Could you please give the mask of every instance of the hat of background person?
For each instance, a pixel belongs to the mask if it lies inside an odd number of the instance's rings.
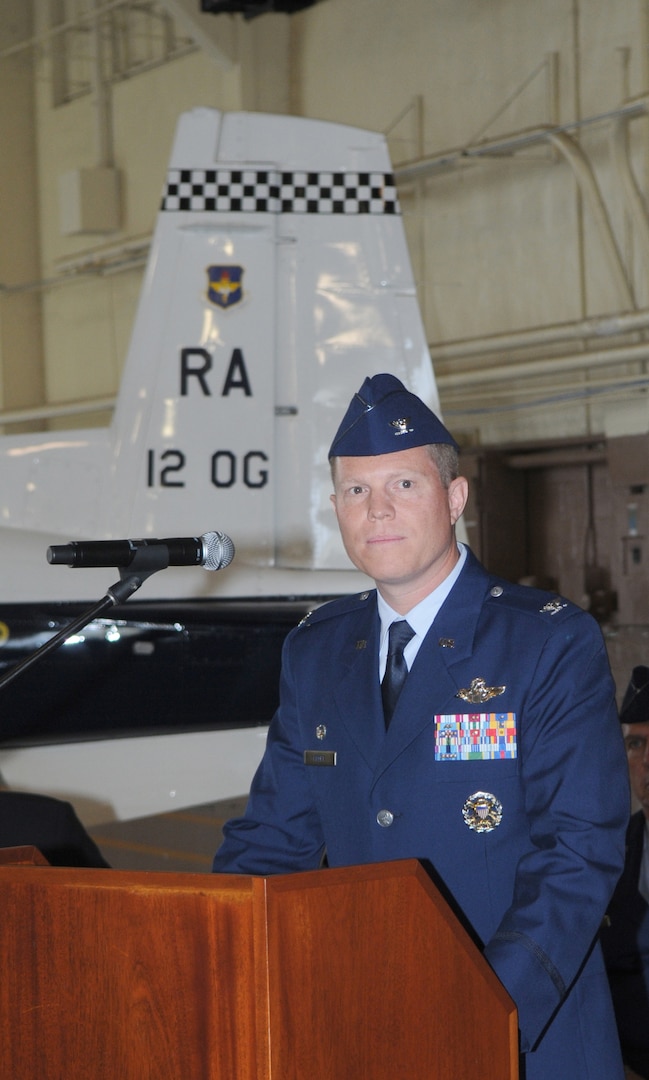
[[[628,724],[649,722],[649,667],[642,664],[633,668],[631,680],[625,694],[620,711],[620,722]]]
[[[329,457],[381,455],[429,444],[446,443],[459,450],[458,444],[440,420],[422,400],[411,392],[392,374],[378,374],[367,378],[352,400],[334,438],[329,451]]]

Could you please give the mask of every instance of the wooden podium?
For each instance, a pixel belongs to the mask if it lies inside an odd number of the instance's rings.
[[[517,1017],[513,1003],[417,860],[264,878],[256,877],[53,868],[32,848],[0,852],[0,1076],[12,1080],[471,1080],[517,1080]]]

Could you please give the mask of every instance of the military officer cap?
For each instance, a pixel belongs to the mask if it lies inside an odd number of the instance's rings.
[[[625,694],[620,713],[620,722],[628,724],[649,722],[649,667],[640,665],[633,668],[631,680]]]
[[[352,400],[334,438],[329,451],[329,457],[381,455],[429,444],[444,443],[459,449],[458,444],[440,420],[422,400],[411,392],[392,374],[378,374],[367,378]]]

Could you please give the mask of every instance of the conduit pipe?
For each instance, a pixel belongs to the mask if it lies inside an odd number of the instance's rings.
[[[612,161],[627,202],[629,212],[635,226],[634,236],[642,245],[642,258],[646,262],[649,257],[649,220],[645,203],[632,170],[629,155],[627,133],[628,117],[618,117],[612,125],[610,140]]]
[[[624,306],[636,307],[633,290],[626,273],[621,255],[618,248],[607,211],[591,166],[578,144],[565,132],[548,132],[548,139],[563,156],[572,168],[581,191],[590,208],[602,239],[605,250],[613,270],[614,279]]]
[[[114,409],[117,401],[115,396],[102,397],[76,402],[71,402],[55,405],[54,404],[0,412],[0,425],[21,423],[44,420]]]
[[[500,400],[510,399],[514,401],[523,400],[531,396],[536,398],[549,394],[562,394],[573,391],[596,391],[617,392],[627,395],[630,389],[649,387],[649,374],[625,374],[613,373],[609,376],[591,377],[585,383],[578,370],[570,381],[561,380],[560,385],[554,383],[550,387],[518,382],[515,386],[510,384],[499,386],[495,392]],[[477,396],[472,387],[445,388],[444,406],[446,410],[450,402],[454,408],[458,402],[467,401],[475,402]]]
[[[111,95],[103,74],[102,55],[102,33],[99,14],[101,9],[100,0],[94,0],[93,10],[95,17],[92,27],[92,86],[94,98],[96,127],[97,166],[114,168],[113,128],[112,107]]]
[[[443,406],[445,416],[450,417],[519,412],[530,409],[546,409],[573,408],[576,401],[589,402],[625,402],[638,399],[638,392],[645,396],[649,390],[649,377],[629,377],[625,376],[606,380],[591,379],[578,381],[572,379],[568,382],[562,381],[559,387],[543,387],[518,384],[516,388],[500,386],[491,393],[488,400],[469,389],[463,389],[445,392]]]
[[[618,109],[561,125],[536,127],[518,133],[481,141],[477,144],[448,150],[435,155],[398,165],[392,170],[397,184],[406,184],[424,179],[432,174],[465,164],[473,158],[508,156],[522,150],[547,142],[550,135],[559,134],[608,120],[622,118],[630,119],[648,115],[647,103],[643,97],[628,103]]]
[[[429,351],[434,364],[440,361],[473,357],[486,354],[558,343],[564,341],[606,337],[637,332],[649,328],[649,308],[637,311],[593,317],[569,323],[558,324],[467,339],[460,339],[443,343],[429,344]]]
[[[624,347],[586,352],[558,357],[518,362],[487,368],[474,368],[470,370],[436,375],[436,381],[440,392],[462,386],[489,383],[554,374],[561,374],[565,372],[629,363],[636,363],[649,360],[649,341]]]

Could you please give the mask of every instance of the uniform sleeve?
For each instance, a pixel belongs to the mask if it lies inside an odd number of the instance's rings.
[[[303,761],[303,752],[299,735],[297,691],[292,672],[291,647],[294,631],[287,638],[283,648],[280,684],[280,705],[270,724],[265,752],[252,783],[248,803],[243,817],[228,822],[224,827],[224,839],[213,860],[213,871],[263,875],[317,869],[320,864],[324,849],[324,838]]]
[[[52,865],[109,868],[109,864],[103,856],[98,846],[86,830],[70,803],[61,802],[58,808],[58,836],[52,838],[51,847],[42,851]]]
[[[523,711],[521,738],[522,780],[533,848],[518,863],[512,902],[484,954],[517,1005],[523,1052],[532,1049],[579,973],[595,941],[611,895],[623,867],[625,830],[629,819],[630,797],[627,765],[607,656],[599,628],[589,614],[578,612],[560,623],[543,648]]]

